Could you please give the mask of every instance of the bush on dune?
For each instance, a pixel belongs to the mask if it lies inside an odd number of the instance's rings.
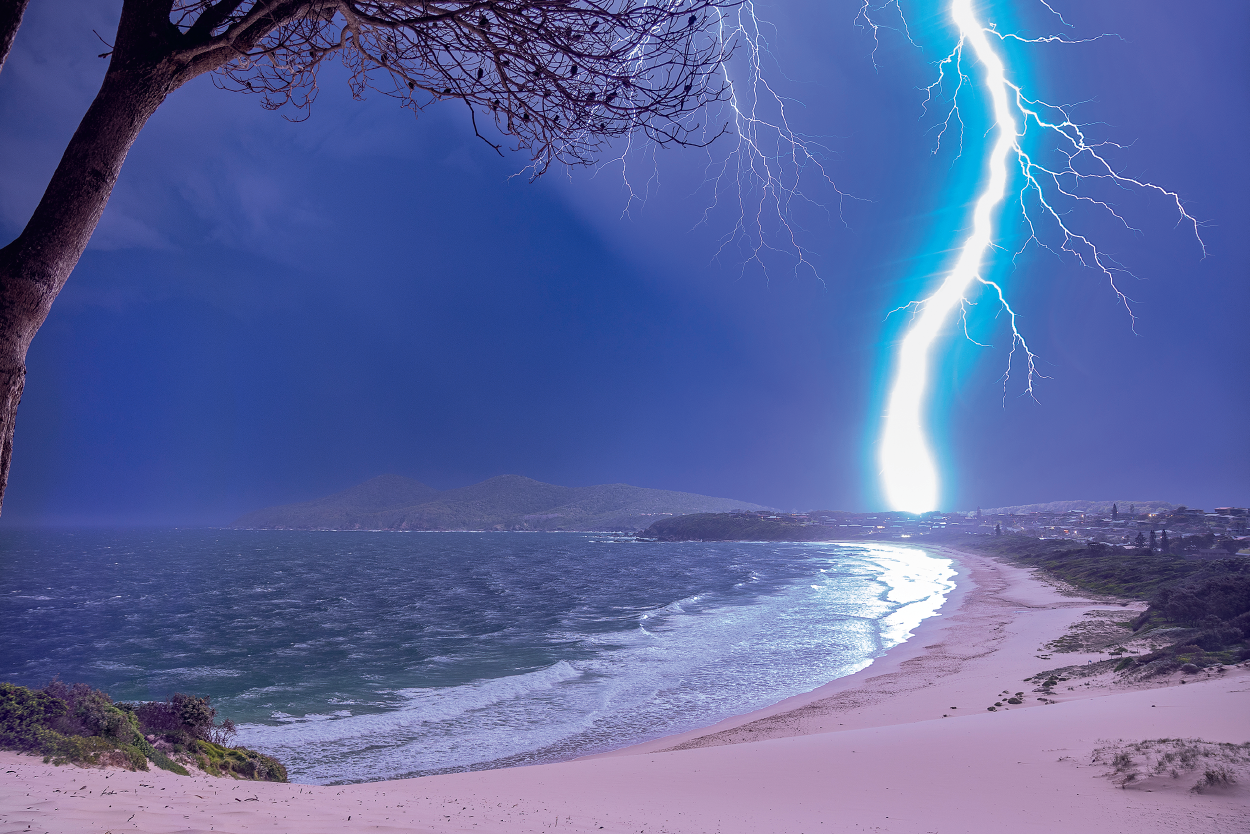
[[[1250,634],[1250,575],[1238,561],[1215,565],[1226,569],[1226,573],[1161,589],[1152,599],[1147,610],[1134,620],[1133,629],[1139,633],[1151,627],[1188,627],[1196,630],[1185,632],[1169,647],[1137,659],[1138,666],[1154,663],[1150,671],[1160,673],[1172,672],[1177,662],[1203,667],[1250,659],[1250,643],[1246,639]]]
[[[260,781],[287,781],[286,769],[274,758],[243,748],[230,748],[200,739],[191,746],[200,769],[213,775],[231,775],[242,778]]]
[[[1186,625],[1198,625],[1211,616],[1221,621],[1250,618],[1250,573],[1239,571],[1235,573],[1229,573],[1162,589],[1152,598],[1150,607],[1140,620],[1143,625],[1151,620]]]
[[[0,683],[0,747],[43,755],[46,761],[58,764],[72,762],[91,765],[109,764],[145,770],[149,759],[163,768],[186,774],[186,770],[155,750],[144,738],[131,714],[113,704],[108,695],[81,684],[71,686],[55,681],[43,690],[37,691],[7,683]]]
[[[115,704],[107,694],[81,683],[70,685],[55,680],[41,691],[0,682],[0,748],[43,755],[46,763],[120,766],[135,770],[147,770],[149,760],[160,768],[186,776],[190,772],[174,758],[178,757],[213,774],[268,781],[286,781],[286,771],[278,761],[253,751],[225,746],[235,733],[232,721],[218,722],[208,699],[178,693],[163,702]]]
[[[176,693],[165,701],[141,703],[133,707],[144,733],[158,735],[171,744],[189,746],[196,740],[203,740],[226,747],[235,734],[235,725],[228,719],[216,724],[216,711],[211,706],[208,698]]]

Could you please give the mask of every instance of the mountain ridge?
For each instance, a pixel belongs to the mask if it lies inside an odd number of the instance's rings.
[[[400,475],[381,475],[334,494],[309,501],[269,507],[241,516],[230,525],[242,529],[366,530],[473,530],[632,531],[644,528],[659,517],[737,510],[765,510],[770,508],[738,500],[618,484],[570,487],[548,484],[518,475],[503,475],[461,488],[438,490]]]

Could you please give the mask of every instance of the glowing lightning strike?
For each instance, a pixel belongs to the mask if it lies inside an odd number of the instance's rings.
[[[981,84],[992,105],[993,138],[984,162],[982,187],[974,203],[972,230],[959,248],[957,261],[933,295],[904,306],[915,314],[898,350],[879,447],[879,461],[886,498],[893,509],[917,513],[937,509],[939,478],[924,423],[933,346],[958,306],[968,336],[969,289],[975,285],[989,292],[1008,321],[1011,344],[1003,377],[1004,395],[1017,365],[1023,366],[1024,392],[1031,395],[1037,373],[1036,358],[1018,327],[1017,315],[1000,286],[983,274],[983,263],[995,242],[995,227],[1014,176],[1020,177],[1014,200],[1028,235],[1016,256],[1034,244],[1059,257],[1068,256],[1103,276],[1132,321],[1132,306],[1116,280],[1130,273],[1078,229],[1072,208],[1095,209],[1136,232],[1112,204],[1089,190],[1091,186],[1141,190],[1172,202],[1179,220],[1192,228],[1205,256],[1198,221],[1187,212],[1178,194],[1118,172],[1106,151],[1123,147],[1111,141],[1092,142],[1067,108],[1031,99],[1008,76],[1005,61],[994,42],[1079,44],[1117,35],[1072,39],[1057,34],[1031,38],[1003,32],[977,18],[972,0],[949,0],[949,16],[959,35],[956,47],[937,64],[937,80],[926,89],[925,109],[953,83],[949,110],[940,122],[934,154],[950,132],[958,132],[961,155],[965,127],[958,100],[973,84],[963,67],[968,47],[980,66]],[[723,207],[737,216],[732,229],[722,237],[720,250],[737,249],[743,270],[752,263],[768,275],[770,262],[789,259],[795,271],[816,270],[792,220],[795,207],[829,209],[811,199],[802,186],[814,178],[819,189],[832,188],[840,211],[846,199],[859,199],[838,189],[826,166],[830,151],[820,142],[791,128],[789,115],[800,102],[783,94],[765,77],[764,63],[776,63],[752,0],[713,7],[717,42],[740,49],[734,62],[722,64],[726,111],[707,125],[709,140],[721,130],[737,137],[726,156],[707,162],[704,184],[711,194],[701,222]],[[861,0],[854,22],[871,36],[874,68],[882,36],[892,30],[916,46],[899,0]],[[658,178],[653,145],[644,147],[652,170],[641,193],[633,188],[627,164],[635,148],[627,138],[621,153],[604,164],[619,165],[627,197],[624,213],[646,200]],[[1049,139],[1044,158],[1029,156],[1024,144],[1030,129]],[[1048,0],[1037,1],[1066,27],[1072,27]]]
[[[1005,198],[1008,179],[1008,160],[1016,150],[1019,132],[1011,101],[1003,60],[992,47],[984,27],[974,16],[971,0],[952,0],[951,15],[961,34],[961,42],[970,44],[984,68],[986,87],[992,101],[997,134],[987,160],[987,180],[975,204],[972,234],[963,242],[958,261],[936,292],[924,301],[899,350],[896,371],[888,401],[879,457],[888,501],[894,509],[919,513],[937,508],[938,482],[936,465],[925,435],[922,411],[929,385],[930,349],[953,310],[962,303],[971,284],[980,279],[981,264],[993,241],[993,222],[995,211]]]
[[[994,139],[986,158],[983,186],[974,206],[972,230],[960,248],[956,264],[933,295],[910,306],[917,312],[899,347],[879,449],[879,459],[887,501],[896,510],[919,513],[937,509],[939,485],[935,461],[926,436],[923,414],[929,387],[929,368],[933,345],[957,305],[965,313],[969,288],[977,282],[992,290],[1009,319],[1012,343],[1004,385],[1010,376],[1017,349],[1023,352],[1027,368],[1026,393],[1032,393],[1036,359],[1017,327],[1015,312],[1008,304],[1000,286],[982,275],[982,264],[994,243],[994,221],[1007,193],[1011,163],[1015,161],[1023,182],[1018,195],[1021,213],[1030,233],[1024,246],[1034,242],[1054,253],[1067,252],[1084,265],[1102,273],[1132,318],[1129,300],[1116,284],[1117,275],[1129,274],[1085,236],[1075,231],[1053,203],[1058,197],[1081,202],[1105,211],[1126,227],[1131,228],[1109,203],[1077,191],[1085,179],[1156,192],[1174,202],[1180,220],[1191,225],[1200,245],[1199,222],[1185,210],[1178,195],[1151,183],[1127,177],[1115,171],[1100,151],[1103,146],[1121,147],[1113,143],[1089,144],[1081,128],[1062,108],[1028,99],[1019,87],[1008,80],[1004,61],[993,45],[992,38],[1033,43],[1080,43],[1056,36],[1029,39],[1001,33],[979,21],[970,0],[950,0],[950,16],[960,35],[957,47],[939,64],[939,79],[928,91],[942,85],[948,66],[959,76],[956,99],[965,79],[962,67],[965,46],[970,46],[982,69],[984,89],[993,105]],[[1029,124],[1056,138],[1067,165],[1051,169],[1029,157],[1021,143]],[[1032,192],[1041,217],[1053,225],[1062,240],[1057,249],[1044,243],[1024,198]],[[938,143],[953,121],[963,130],[955,101],[944,122]],[[860,15],[868,19],[867,1]],[[1048,11],[1059,14],[1042,0]],[[1058,119],[1043,114],[1058,113]]]

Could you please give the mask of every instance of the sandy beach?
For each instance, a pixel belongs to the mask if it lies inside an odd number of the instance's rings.
[[[958,585],[939,614],[923,622],[912,638],[860,672],[773,706],[705,729],[561,764],[331,787],[243,782],[220,778],[44,765],[38,758],[0,752],[0,832],[210,832],[292,831],[521,832],[555,831],[654,832],[917,832],[1229,832],[1250,830],[1250,772],[1234,784],[1194,793],[1195,774],[1149,776],[1121,788],[1108,775],[1111,767],[1090,761],[1097,748],[1166,737],[1237,743],[1250,741],[1250,667],[1242,666],[1127,685],[1107,675],[1069,676],[1047,696],[1026,680],[1043,671],[1108,659],[1092,645],[1140,608],[1075,596],[1018,568],[976,554],[946,551],[959,565]],[[1065,653],[1047,644],[1067,636]],[[1022,692],[1019,706],[1005,701]]]

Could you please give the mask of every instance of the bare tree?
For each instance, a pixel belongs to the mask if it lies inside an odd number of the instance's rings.
[[[175,89],[208,72],[220,88],[260,94],[267,109],[290,107],[303,114],[316,96],[318,71],[333,56],[350,69],[353,94],[376,89],[417,110],[442,99],[456,99],[468,105],[476,133],[500,152],[505,141],[531,155],[536,176],[554,164],[586,164],[612,139],[639,132],[660,145],[704,145],[719,133],[696,121],[701,107],[728,94],[721,68],[731,49],[718,35],[721,13],[739,0],[171,0],[124,0],[109,65],[99,92],[82,119],[27,226],[0,254],[0,503],[8,481],[16,413],[24,387],[26,351],[96,228],[128,151],[146,121]],[[29,0],[0,0],[0,67]],[[502,137],[495,142],[481,132],[479,118],[486,118]]]

